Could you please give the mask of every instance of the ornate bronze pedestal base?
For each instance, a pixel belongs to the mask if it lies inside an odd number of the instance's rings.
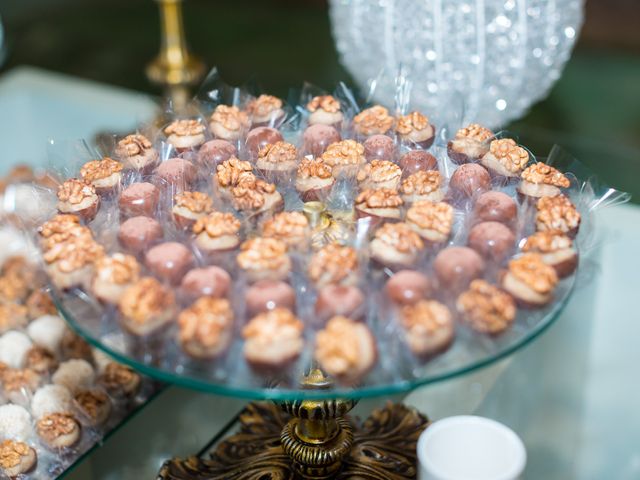
[[[191,457],[186,459],[172,459],[164,464],[158,476],[159,480],[291,480],[301,477],[282,445],[281,438],[293,418],[273,403],[251,403],[240,416],[240,431],[223,441],[208,458]],[[353,432],[352,447],[342,459],[340,469],[328,478],[340,479],[383,480],[403,480],[416,478],[416,445],[418,437],[428,424],[428,419],[416,411],[403,405],[389,403],[384,408],[374,411],[368,419],[362,423],[349,419]],[[309,443],[308,448],[313,449],[313,445]],[[339,420],[348,421],[346,417]]]

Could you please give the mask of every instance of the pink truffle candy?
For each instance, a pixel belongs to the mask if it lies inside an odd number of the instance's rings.
[[[332,126],[321,124],[315,124],[308,127],[304,132],[303,137],[304,149],[305,153],[311,154],[315,156],[320,156],[330,144],[340,141],[341,139],[340,133]]]
[[[508,227],[501,223],[492,221],[478,223],[470,230],[468,240],[468,245],[481,255],[486,261],[500,262],[509,256],[514,248],[515,242],[515,237],[512,231]]]
[[[395,154],[395,145],[393,140],[389,136],[383,135],[373,135],[365,140],[363,144],[365,158],[369,161],[376,159],[392,161]]]
[[[365,301],[365,297],[362,291],[358,288],[354,286],[328,285],[319,290],[315,307],[315,311],[319,321],[324,322],[337,315],[348,317],[353,319],[357,319],[364,315],[363,306]]]
[[[232,157],[237,155],[237,150],[235,146],[228,141],[220,139],[214,139],[203,144],[200,148],[197,155],[197,161],[200,166],[209,169],[214,169],[219,164],[227,160]]]
[[[449,184],[450,192],[458,195],[463,198],[469,198],[482,193],[491,189],[491,178],[487,170],[483,167],[477,164],[470,163],[461,165],[456,169],[451,177]]]
[[[517,218],[517,206],[515,201],[505,193],[497,191],[488,191],[480,195],[475,202],[473,213],[475,220],[479,222],[486,221],[491,221],[500,222],[509,226],[513,225]]]
[[[203,296],[207,296],[219,298],[226,297],[228,293],[231,282],[231,278],[225,269],[215,266],[211,266],[204,268],[198,268],[190,270],[183,278],[181,284],[181,290],[185,296],[194,299]]]
[[[159,199],[159,189],[154,185],[147,182],[139,182],[130,185],[122,191],[119,201],[119,207],[121,214],[125,217],[144,216],[151,217],[155,215]]]
[[[172,187],[177,191],[188,190],[190,186],[196,178],[196,168],[190,161],[182,158],[172,158],[165,161],[158,166],[154,172],[157,177],[163,181],[165,185]]]
[[[252,159],[256,159],[258,156],[258,152],[268,144],[273,144],[279,141],[283,141],[283,137],[279,131],[273,128],[264,126],[255,128],[249,131],[245,143],[248,154]]]
[[[163,230],[161,226],[155,219],[144,216],[137,216],[129,219],[121,224],[118,234],[119,241],[125,249],[137,254],[147,249],[163,237]]]
[[[262,312],[281,307],[293,310],[295,306],[296,298],[295,292],[291,286],[283,281],[262,280],[255,283],[248,288],[245,297],[247,312],[250,318]]]
[[[145,260],[146,266],[158,277],[172,284],[176,284],[180,282],[187,271],[190,269],[194,262],[194,258],[192,253],[187,247],[180,243],[174,242],[166,242],[155,246],[146,253]]]
[[[432,288],[431,282],[427,276],[415,270],[401,270],[394,274],[387,282],[386,287],[386,291],[390,299],[395,303],[401,305],[406,305],[415,303],[429,296]]]
[[[483,259],[477,252],[470,248],[466,247],[453,246],[443,249],[436,257],[433,266],[441,288],[456,293],[465,289],[471,281],[482,276],[485,266]]]

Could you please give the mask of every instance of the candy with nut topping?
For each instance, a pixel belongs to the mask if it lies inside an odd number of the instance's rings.
[[[400,314],[400,323],[404,331],[405,340],[411,352],[416,356],[425,360],[445,351],[452,344],[455,334],[455,325],[448,307],[434,300],[421,300],[413,304],[402,307]]]
[[[232,188],[238,185],[240,182],[245,181],[253,180],[255,177],[252,172],[252,167],[250,163],[246,161],[242,161],[235,157],[232,157],[216,166],[216,173],[214,179],[215,186],[218,192],[224,196],[230,196]]]
[[[28,322],[27,313],[27,308],[19,303],[2,301],[4,302],[0,302],[0,334],[4,333],[4,332],[26,326]]]
[[[244,242],[241,246],[241,250],[237,257],[237,262],[239,266],[245,273],[249,282],[255,282],[261,280],[283,280],[289,275],[291,268],[291,261],[287,253],[287,245],[282,241],[275,238],[255,237]]]
[[[514,297],[520,306],[528,308],[532,308],[544,306],[552,300],[555,288],[558,282],[558,278],[554,268],[543,262],[541,254],[535,253],[526,253],[523,255],[510,261],[508,266],[508,270],[503,273],[501,280],[501,285],[504,290]]]
[[[393,162],[386,160],[372,160],[371,162],[364,165],[359,171],[357,175],[358,184],[360,189],[379,189],[384,188],[393,190],[397,190],[400,183],[402,173],[400,168]]]
[[[205,193],[194,191],[186,191],[178,194],[174,196],[174,204],[171,211],[174,222],[179,228],[188,229],[192,227],[199,219],[204,217],[213,210],[213,200]]]
[[[234,250],[239,245],[240,241],[239,233],[241,226],[240,222],[232,213],[213,212],[208,215],[199,219],[194,225],[192,231],[196,235],[195,244],[201,252],[210,253]]]
[[[0,444],[0,473],[10,478],[17,478],[27,474],[35,468],[37,461],[37,455],[35,450],[24,442],[10,439],[5,439]]]
[[[53,246],[42,255],[45,262],[45,269],[51,280],[59,289],[69,289],[78,286],[89,287],[94,267],[94,262],[104,255],[104,248],[89,237],[81,237],[71,241],[59,243]]]
[[[272,127],[277,125],[283,118],[285,114],[282,100],[272,95],[263,94],[258,97],[250,101],[247,107],[247,112],[249,115],[252,123],[252,127],[267,126]]]
[[[440,244],[445,242],[450,238],[453,221],[453,207],[445,202],[439,202],[435,203],[427,200],[421,200],[413,204],[406,213],[406,223],[426,241],[432,244]]]
[[[212,359],[220,356],[226,351],[232,340],[234,315],[229,301],[223,298],[201,297],[193,305],[182,311],[178,317],[178,342],[186,354],[198,359]]]
[[[222,105],[218,105],[212,114],[209,121],[209,128],[214,137],[231,142],[235,142],[245,134],[250,129],[250,120],[248,114],[235,106]]]
[[[295,186],[303,201],[310,201],[321,200],[328,197],[335,182],[332,172],[332,167],[327,164],[320,158],[304,158],[299,165],[297,171]]]
[[[374,237],[370,244],[370,252],[372,259],[385,266],[391,268],[401,268],[414,265],[419,255],[424,247],[424,243],[420,237],[407,223],[400,222],[398,223],[386,223],[376,230]]]
[[[581,220],[581,216],[569,198],[563,195],[557,195],[552,197],[543,197],[538,200],[536,204],[536,229],[539,231],[559,231],[573,238],[577,235]]]
[[[427,170],[425,171],[418,171],[410,175],[403,180],[401,185],[400,192],[405,203],[409,204],[420,201],[440,202],[444,197],[444,193],[442,189],[443,183],[442,175],[436,170]]]
[[[263,236],[267,237],[276,238],[285,242],[290,249],[304,249],[309,245],[310,233],[309,223],[306,216],[300,212],[281,212],[265,222],[262,228]]]
[[[394,117],[389,114],[388,110],[384,106],[376,105],[361,111],[353,118],[353,128],[356,134],[363,137],[366,137],[378,134],[385,134],[390,132],[394,124]]]
[[[58,189],[57,194],[58,201],[57,208],[60,213],[77,215],[87,222],[89,222],[95,218],[99,208],[100,198],[97,194],[94,186],[82,180],[73,178],[65,181]]]
[[[158,162],[159,154],[147,137],[140,134],[131,134],[120,140],[116,145],[115,154],[123,163],[126,168],[136,170],[144,173],[152,170]]]
[[[578,254],[570,237],[558,231],[542,231],[527,237],[522,247],[522,252],[532,252],[540,254],[544,263],[553,267],[560,278],[564,278],[572,274],[578,266]]]
[[[351,177],[355,176],[360,168],[366,161],[364,154],[364,146],[354,140],[349,139],[330,144],[320,158],[332,168],[332,173],[334,177],[344,176]]]
[[[113,192],[120,184],[122,176],[121,172],[123,168],[123,164],[108,157],[99,160],[95,160],[85,163],[80,170],[80,175],[85,182],[93,186],[98,194],[107,194]]]
[[[277,308],[259,314],[250,320],[242,330],[242,336],[245,341],[243,349],[244,356],[251,367],[260,370],[279,370],[287,366],[298,358],[304,347],[304,339],[303,335],[304,325],[291,311],[285,308]]]
[[[260,219],[262,214],[275,213],[282,210],[284,206],[284,201],[282,196],[277,190],[275,185],[254,177],[253,178],[244,180],[231,189],[231,198],[233,206],[238,211],[247,215],[252,216],[256,219]]]
[[[298,150],[293,144],[286,142],[280,141],[275,143],[266,145],[259,151],[255,166],[260,172],[268,178],[289,179],[297,167]]]
[[[101,390],[93,388],[94,389],[85,389],[78,392],[74,395],[73,402],[76,417],[83,426],[94,428],[103,425],[108,419],[112,409],[112,404],[110,398]]]
[[[309,125],[314,125],[318,124],[330,126],[340,127],[344,118],[341,109],[340,103],[337,99],[330,95],[323,95],[319,96],[315,96],[307,103],[306,108],[309,113],[308,121]]]
[[[176,148],[176,151],[181,152],[192,149],[196,149],[205,142],[205,137],[206,127],[200,119],[178,119],[169,124],[163,131],[169,144]]]
[[[145,336],[159,331],[171,322],[176,312],[174,295],[172,291],[158,282],[154,277],[143,277],[128,288],[120,299],[119,306],[121,314],[121,325],[129,332],[138,336]]]
[[[565,175],[553,167],[541,162],[530,165],[521,174],[521,181],[518,187],[518,192],[523,195],[535,199],[546,196],[555,196],[561,194],[561,189],[567,189],[570,185],[570,181]]]
[[[335,316],[328,321],[325,328],[317,333],[314,357],[323,371],[342,382],[352,383],[361,380],[374,366],[377,359],[377,349],[375,339],[369,327],[364,323],[341,316]]]
[[[317,288],[330,284],[345,285],[355,285],[358,280],[357,272],[359,265],[357,253],[353,247],[341,245],[336,243],[331,243],[323,247],[313,254],[309,262],[308,269],[309,278],[313,281]]]
[[[484,154],[480,160],[481,164],[491,173],[496,176],[512,177],[513,178],[519,177],[529,161],[529,155],[527,151],[516,143],[513,139],[506,138],[504,139],[498,139],[491,141],[488,152]]]
[[[471,124],[458,130],[454,139],[448,142],[447,151],[449,157],[455,164],[462,164],[479,160],[489,151],[489,144],[494,135],[490,130],[478,124]]]
[[[421,148],[427,149],[433,144],[435,137],[435,128],[430,122],[428,117],[417,111],[413,111],[407,115],[399,116],[396,123],[395,130],[401,142],[416,145]]]
[[[503,332],[513,324],[517,310],[513,298],[508,294],[484,280],[478,279],[471,282],[469,289],[459,296],[456,303],[456,308],[463,321],[476,331],[492,335],[497,335]]]
[[[53,450],[56,450],[70,447],[78,442],[80,438],[80,426],[72,415],[65,413],[53,413],[43,417],[37,421],[36,428],[38,435],[47,447]]]
[[[105,367],[98,379],[98,384],[104,388],[112,397],[119,398],[134,398],[139,391],[141,384],[141,379],[140,375],[129,367],[115,362],[110,362]]]
[[[127,288],[134,282],[138,280],[140,272],[140,267],[135,257],[116,252],[115,254],[98,259],[95,264],[95,271],[92,283],[92,291],[96,298],[108,303],[117,304]]]
[[[259,151],[267,145],[276,143],[284,140],[283,136],[277,129],[265,126],[260,126],[249,131],[245,141],[245,148],[249,157],[254,161],[258,156]]]
[[[355,200],[355,207],[357,218],[371,218],[372,223],[376,225],[382,221],[387,220],[399,220],[401,216],[401,208],[404,202],[396,190],[388,188],[381,188],[377,189],[366,189],[359,193]]]

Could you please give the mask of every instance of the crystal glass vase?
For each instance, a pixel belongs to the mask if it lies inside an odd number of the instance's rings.
[[[362,89],[370,79],[376,78],[374,100],[393,106],[398,97],[397,74],[401,66],[411,80],[411,106],[427,113],[457,110],[455,117],[461,122],[477,121],[495,129],[523,115],[532,104],[545,96],[560,75],[574,44],[583,20],[583,0],[331,0],[330,14],[337,47],[342,60]]]

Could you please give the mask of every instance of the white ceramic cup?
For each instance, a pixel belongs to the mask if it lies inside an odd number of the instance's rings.
[[[526,451],[522,441],[511,429],[496,421],[478,416],[454,416],[435,422],[422,433],[417,444],[417,456],[419,464],[419,480],[516,480],[521,478],[526,464]]]

